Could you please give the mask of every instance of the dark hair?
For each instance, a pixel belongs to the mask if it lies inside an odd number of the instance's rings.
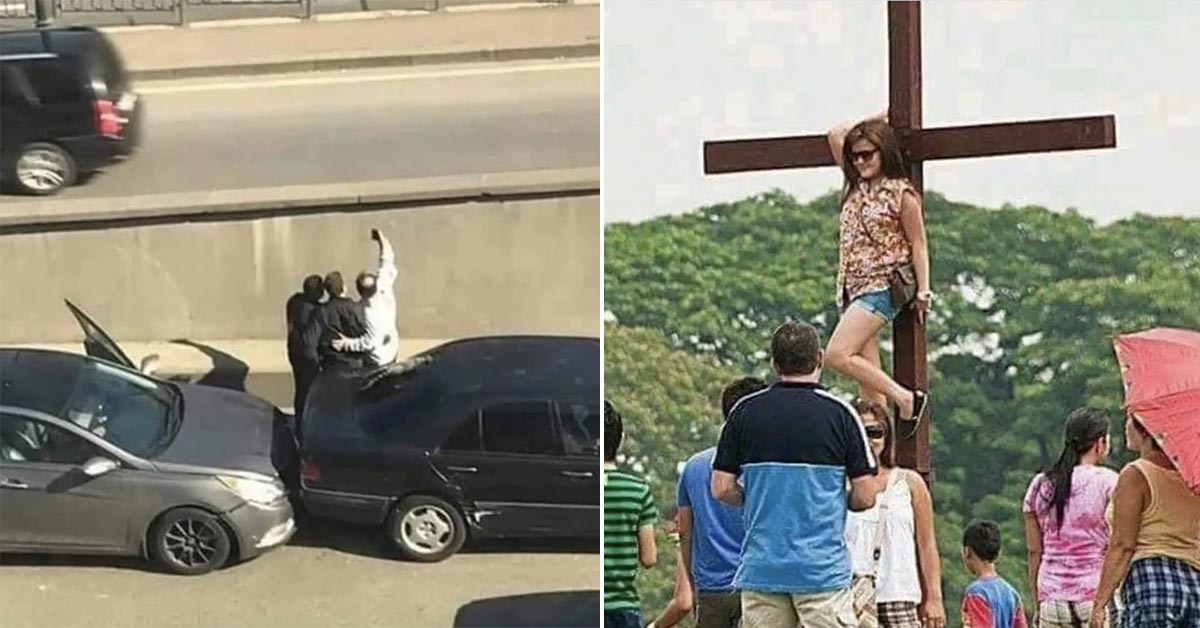
[[[975,555],[986,562],[994,562],[999,556],[1001,549],[1001,540],[999,527],[996,522],[988,520],[980,521],[976,520],[970,523],[965,529],[963,533],[962,545],[972,550]]]
[[[313,300],[317,300],[322,296],[324,289],[323,281],[320,275],[313,274],[308,276],[303,280],[302,287],[302,292],[308,297]]]
[[[324,277],[324,285],[325,289],[329,294],[331,298],[341,295],[344,291],[344,281],[339,271],[331,271]]]
[[[1149,442],[1155,450],[1165,455],[1165,452],[1162,447],[1149,430],[1142,422],[1133,415],[1128,415],[1127,420],[1132,422],[1134,427],[1143,438],[1145,440]]]
[[[604,461],[614,461],[623,437],[623,421],[620,414],[610,400],[605,400],[604,405]]]
[[[871,414],[882,422],[887,427],[888,416],[887,412],[883,406],[874,400],[859,398],[854,400],[852,405],[860,416],[864,414]]]
[[[803,321],[788,321],[779,326],[774,332],[771,343],[771,353],[774,365],[780,375],[807,375],[816,371],[821,350],[821,338],[815,327]]]
[[[1061,529],[1066,506],[1069,501],[1074,467],[1079,464],[1082,455],[1094,446],[1096,442],[1108,434],[1109,426],[1109,419],[1101,410],[1090,407],[1082,407],[1071,412],[1066,418],[1064,432],[1064,446],[1059,458],[1050,469],[1044,473],[1043,484],[1038,488],[1040,494],[1047,482],[1052,488],[1051,496],[1044,506],[1046,510],[1053,508],[1056,516],[1055,520],[1056,528]]]
[[[730,412],[739,400],[748,395],[768,387],[765,381],[756,377],[744,377],[735,380],[726,386],[723,391],[721,400],[722,414],[725,420],[728,420]]]
[[[885,445],[879,456],[881,463],[887,463],[890,467],[892,460],[892,432],[887,412],[884,406],[873,400],[858,397],[852,404],[861,421],[863,415],[868,414],[872,415],[885,431],[884,441]]]
[[[361,297],[368,298],[374,295],[377,291],[377,278],[375,274],[364,271],[359,274],[356,279],[356,288]]]
[[[860,180],[862,179],[852,161],[853,144],[861,140],[867,140],[879,150],[882,162],[882,176],[889,178],[908,178],[907,166],[896,135],[892,127],[881,120],[867,120],[857,124],[848,132],[843,143],[842,168],[844,176],[843,204]]]

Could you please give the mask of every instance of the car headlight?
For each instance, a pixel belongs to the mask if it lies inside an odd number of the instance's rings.
[[[286,494],[282,485],[278,482],[250,479],[242,477],[221,475],[216,479],[232,492],[248,502],[261,505],[271,505]]]

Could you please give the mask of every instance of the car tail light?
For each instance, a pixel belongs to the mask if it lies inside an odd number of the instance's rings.
[[[108,136],[119,136],[123,128],[125,120],[118,115],[115,105],[112,101],[103,99],[97,99],[94,103],[96,130],[98,134]]]
[[[300,469],[300,478],[302,482],[320,482],[322,478],[320,469],[316,463],[309,457],[302,458]]]

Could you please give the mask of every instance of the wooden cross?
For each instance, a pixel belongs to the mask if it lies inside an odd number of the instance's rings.
[[[1114,115],[922,129],[920,23],[920,3],[889,1],[888,6],[889,50],[889,121],[896,131],[909,165],[909,178],[919,193],[923,192],[923,162],[930,160],[1116,147]],[[836,165],[824,134],[741,140],[712,141],[704,143],[704,170],[709,174]],[[904,386],[928,390],[925,328],[907,310],[894,321],[894,377]],[[929,448],[929,421],[923,421],[915,437],[896,443],[896,464],[917,470],[928,477],[932,469]]]

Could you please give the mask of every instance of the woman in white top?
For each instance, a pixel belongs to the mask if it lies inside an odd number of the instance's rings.
[[[884,487],[878,496],[876,506],[863,512],[849,512],[845,533],[854,575],[876,575],[876,599],[880,628],[945,628],[946,621],[941,588],[941,569],[934,530],[932,502],[928,488],[922,477],[913,470],[891,467],[890,431],[885,410],[879,403],[869,400],[857,400],[855,405],[873,450],[880,463],[877,479]],[[877,571],[874,553],[877,525],[882,512],[883,532]]]

